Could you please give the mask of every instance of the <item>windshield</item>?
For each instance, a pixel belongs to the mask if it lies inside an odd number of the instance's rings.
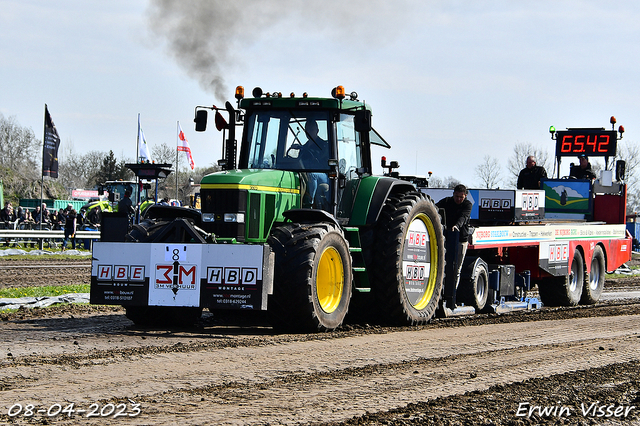
[[[247,118],[248,167],[258,169],[271,169],[299,171],[306,170],[328,170],[328,161],[331,156],[330,131],[330,117],[327,111],[256,111]]]

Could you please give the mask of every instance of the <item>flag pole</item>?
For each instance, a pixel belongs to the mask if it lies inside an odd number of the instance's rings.
[[[140,154],[139,156],[140,148],[140,144],[139,146],[140,140],[140,113],[138,113],[138,125],[136,149],[136,163],[139,163],[140,161]]]
[[[39,229],[42,230],[43,211],[42,207],[43,201],[43,195],[44,173],[44,157],[45,153],[46,135],[46,124],[47,105],[45,102],[45,117],[44,121],[43,140],[43,154],[42,158],[41,181],[41,185],[40,208],[40,212]],[[39,249],[42,250],[43,248],[43,240],[40,240]]]
[[[177,133],[176,152],[176,200],[180,200],[178,198],[178,168],[179,162],[178,164],[179,158],[178,156],[179,154],[178,146],[179,142],[179,131],[180,133],[179,125],[179,121],[177,121]]]

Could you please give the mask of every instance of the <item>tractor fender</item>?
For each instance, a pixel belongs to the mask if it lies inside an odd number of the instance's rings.
[[[388,177],[370,176],[362,179],[358,188],[354,204],[353,213],[349,223],[350,226],[359,226],[370,225],[376,223],[387,200],[392,194],[416,191],[415,186],[406,181]]]
[[[340,227],[336,219],[329,213],[323,210],[318,209],[304,208],[298,209],[293,209],[283,212],[283,216],[290,221],[296,223],[309,223],[328,222]]]
[[[479,257],[469,256],[465,256],[463,263],[463,267],[460,274],[461,279],[475,280],[477,274],[479,270],[480,265],[484,265],[487,271],[487,272],[491,272],[487,264],[483,259]]]

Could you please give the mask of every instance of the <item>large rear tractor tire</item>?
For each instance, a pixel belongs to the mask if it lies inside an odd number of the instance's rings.
[[[410,192],[390,197],[383,208],[375,228],[374,252],[370,278],[372,291],[380,312],[380,322],[397,325],[410,325],[425,324],[431,320],[437,308],[442,291],[445,263],[444,258],[445,252],[443,231],[440,217],[434,203],[424,194],[417,192]]]
[[[588,277],[584,282],[584,286],[580,303],[586,305],[597,303],[601,296],[604,288],[606,268],[605,263],[605,256],[601,246],[596,246],[593,252],[591,263],[590,274],[589,272]]]
[[[581,299],[585,278],[585,271],[583,257],[579,250],[575,249],[574,256],[571,265],[571,270],[567,276],[546,278],[538,282],[539,293],[542,301],[545,306],[577,306]]]
[[[348,245],[339,227],[329,223],[300,224],[294,223],[275,228],[268,241],[275,253],[275,271],[273,295],[269,298],[267,314],[274,328],[280,331],[295,332],[312,332],[333,330],[341,326],[347,313],[352,292],[352,279],[351,258]]]

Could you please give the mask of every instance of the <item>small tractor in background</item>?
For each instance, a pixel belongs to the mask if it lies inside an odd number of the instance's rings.
[[[155,203],[153,198],[149,192],[151,186],[148,184],[143,184],[141,188],[138,182],[134,181],[129,181],[117,180],[115,181],[108,181],[98,186],[98,191],[100,200],[90,202],[82,206],[80,213],[84,219],[85,225],[96,225],[101,223],[102,219],[102,214],[106,212],[111,213],[118,212],[118,204],[128,189],[131,193],[131,199],[136,201],[139,194],[141,199],[140,211],[143,212],[151,205]],[[105,192],[108,194],[105,198]]]

